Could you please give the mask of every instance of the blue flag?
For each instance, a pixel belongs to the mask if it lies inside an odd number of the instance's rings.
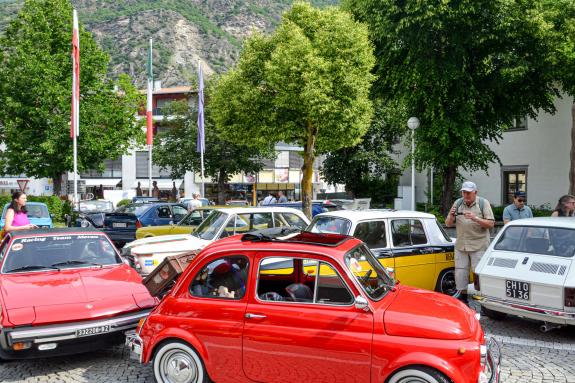
[[[203,153],[205,152],[204,117],[204,98],[203,91],[204,87],[203,80],[202,67],[200,62],[198,68],[199,81],[198,90],[198,118],[197,122],[198,126],[197,145],[197,152]]]

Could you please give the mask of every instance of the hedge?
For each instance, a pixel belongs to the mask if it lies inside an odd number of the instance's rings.
[[[27,200],[31,202],[39,202],[44,203],[47,205],[49,212],[53,217],[54,222],[65,222],[65,215],[67,214],[71,215],[72,211],[72,206],[71,202],[62,200],[56,196],[37,196],[27,195]],[[0,195],[0,206],[3,207],[7,203],[11,202],[11,196],[7,195]]]

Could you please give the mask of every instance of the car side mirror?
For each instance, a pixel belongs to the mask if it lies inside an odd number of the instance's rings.
[[[367,299],[361,296],[356,296],[355,299],[354,305],[356,309],[365,311],[366,312],[370,311]]]

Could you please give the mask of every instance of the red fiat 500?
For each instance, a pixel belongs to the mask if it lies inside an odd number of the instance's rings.
[[[18,231],[8,234],[0,243],[0,359],[16,359],[66,354],[92,350],[97,347],[106,345],[112,342],[121,342],[125,337],[124,332],[135,328],[139,320],[147,315],[157,302],[150,295],[141,282],[141,278],[136,271],[124,263],[106,235],[90,229],[65,229]]]
[[[359,240],[342,235],[301,233],[282,238],[268,231],[250,235],[236,236],[214,243],[202,251],[184,272],[172,290],[146,319],[141,321],[135,334],[126,339],[133,355],[143,363],[153,362],[154,374],[158,382],[248,382],[291,383],[295,382],[460,383],[499,382],[500,349],[494,341],[486,342],[475,312],[449,296],[399,285],[390,277],[367,247]]]

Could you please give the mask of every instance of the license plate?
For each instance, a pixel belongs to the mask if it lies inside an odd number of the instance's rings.
[[[105,326],[100,326],[83,329],[77,330],[76,332],[76,336],[79,337],[90,336],[104,333],[108,333],[110,330],[110,326],[108,325],[103,325]]]
[[[511,280],[506,280],[506,296],[512,298],[525,300],[529,300],[530,296],[530,284],[526,282],[515,281]]]
[[[122,228],[126,228],[127,226],[127,224],[126,223],[122,223],[114,222],[113,224],[112,222],[112,227]]]

